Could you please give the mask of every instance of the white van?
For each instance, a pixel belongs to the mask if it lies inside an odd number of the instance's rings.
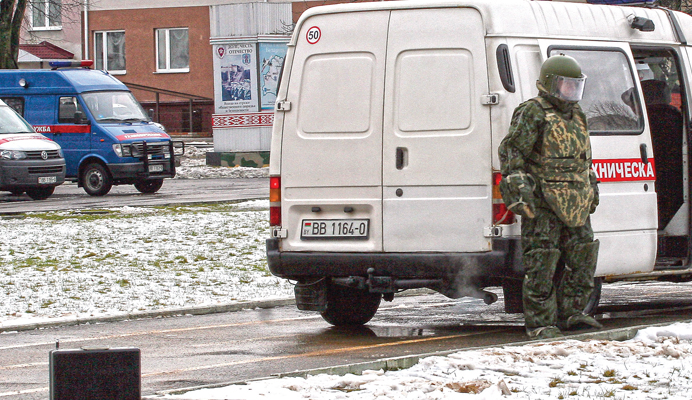
[[[19,115],[4,102],[0,99],[0,191],[8,191],[15,195],[20,195],[26,192],[28,196],[35,200],[43,200],[52,195],[56,187],[64,183],[66,170],[65,161],[61,147],[57,143],[38,133]]]
[[[497,297],[483,288],[502,285],[507,312],[521,312],[521,265],[520,221],[506,212],[498,191],[500,165],[496,150],[507,131],[514,108],[538,93],[535,84],[543,60],[561,52],[577,59],[588,77],[582,106],[589,120],[595,171],[600,181],[600,204],[591,221],[600,245],[595,292],[586,311],[592,311],[598,302],[602,281],[647,278],[690,279],[689,149],[692,61],[692,16],[654,7],[626,7],[525,0],[453,0],[362,3],[312,8],[302,15],[290,42],[277,101],[270,164],[272,238],[267,241],[269,268],[275,275],[296,281],[297,308],[320,311],[326,321],[338,325],[366,323],[375,313],[382,298],[392,300],[394,294],[404,289],[428,287],[452,298],[475,296],[492,303]]]

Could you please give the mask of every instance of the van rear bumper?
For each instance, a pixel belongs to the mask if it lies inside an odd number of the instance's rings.
[[[493,243],[493,250],[488,252],[468,253],[393,253],[377,252],[347,253],[325,252],[280,252],[278,238],[271,238],[266,241],[269,270],[276,276],[288,279],[301,280],[326,276],[331,277],[366,276],[368,268],[374,268],[377,275],[385,275],[403,278],[440,279],[452,279],[461,273],[470,278],[482,281],[506,277],[521,277],[521,247],[519,239],[496,239]]]

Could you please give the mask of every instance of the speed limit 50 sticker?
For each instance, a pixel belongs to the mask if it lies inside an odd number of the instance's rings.
[[[313,26],[307,31],[306,38],[309,44],[315,44],[320,40],[321,36],[321,31],[319,27],[315,26]]]

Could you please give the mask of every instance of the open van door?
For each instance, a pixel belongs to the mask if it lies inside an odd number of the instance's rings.
[[[657,200],[655,186],[655,162],[650,134],[641,100],[642,90],[629,44],[609,42],[608,43],[540,40],[539,43],[543,57],[562,53],[574,57],[579,63],[587,77],[583,100],[579,103],[587,117],[592,146],[593,168],[599,180],[600,204],[592,218],[592,225],[596,238],[601,242],[596,276],[638,272],[648,272],[654,269],[657,247]]]
[[[471,8],[392,10],[389,28],[383,137],[383,249],[388,252],[424,251],[469,252],[487,251],[491,249],[490,239],[484,236],[484,228],[491,226],[491,151],[490,108],[483,103],[488,94],[488,85],[483,22],[478,10]]]

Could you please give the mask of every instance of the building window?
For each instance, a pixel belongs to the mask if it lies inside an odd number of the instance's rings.
[[[32,18],[32,29],[37,30],[41,30],[62,29],[62,0],[34,0],[31,2]]]
[[[169,29],[156,29],[157,72],[189,72],[189,51],[188,28],[174,28]]]
[[[94,41],[95,68],[108,71],[114,74],[126,74],[125,41],[125,31],[103,31],[101,32],[95,32]]]

